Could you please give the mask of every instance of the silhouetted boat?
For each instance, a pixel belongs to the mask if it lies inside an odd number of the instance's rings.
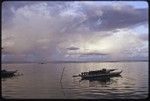
[[[121,71],[117,71],[115,72],[116,69],[104,69],[100,70],[92,71],[86,72],[82,72],[82,73],[78,75],[74,75],[73,77],[78,77],[78,76],[83,78],[81,79],[85,79],[96,78],[111,78],[109,77],[119,76],[121,74],[122,70]]]
[[[4,77],[2,78],[6,77],[10,77],[15,76],[15,74],[17,71],[18,70],[12,71],[1,70],[1,77]]]
[[[45,62],[41,62],[38,64],[45,64]]]

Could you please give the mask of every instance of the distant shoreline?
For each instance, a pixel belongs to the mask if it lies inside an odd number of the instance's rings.
[[[96,63],[109,62],[147,62],[150,60],[124,60],[120,61],[55,61],[43,62],[2,62],[0,63],[5,64],[18,63],[37,63],[41,64],[42,63],[42,64],[51,63]]]

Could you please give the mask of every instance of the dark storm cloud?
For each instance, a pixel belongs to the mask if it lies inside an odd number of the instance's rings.
[[[101,56],[105,55],[109,55],[109,54],[98,52],[90,52],[86,53],[83,53],[79,56],[93,56],[96,55],[94,56],[103,55]]]
[[[45,2],[48,6],[47,10],[48,9],[50,16],[54,16],[58,17],[60,13],[70,10],[74,11],[74,13],[81,15],[73,17],[70,21],[65,23],[65,26],[60,29],[61,33],[69,33],[74,32],[79,28],[82,26],[86,26],[88,28],[92,31],[104,31],[113,30],[118,28],[122,28],[126,27],[133,26],[136,24],[142,23],[148,21],[148,9],[144,8],[145,9],[136,9],[131,6],[127,5],[123,5],[117,6],[114,7],[110,5],[108,6],[104,5],[94,6],[90,6],[83,3],[78,3],[79,7],[76,7],[77,4],[74,4],[74,2],[60,2],[56,1],[58,2]],[[40,4],[40,2],[27,2],[23,1],[25,2],[3,2],[3,19],[4,21],[2,22],[8,23],[13,16],[11,9],[13,6],[15,10],[22,7],[27,6],[29,6],[38,3]],[[86,19],[83,18],[80,13],[82,13]],[[61,31],[62,29],[65,31]]]
[[[66,49],[70,50],[79,50],[79,48],[77,47],[70,47]]]
[[[74,32],[79,28],[84,26],[88,28],[91,31],[105,31],[114,30],[120,28],[125,28],[130,27],[135,25],[144,23],[148,21],[148,10],[147,8],[137,9],[131,6],[125,5],[120,5],[120,7],[114,7],[110,5],[108,6],[104,5],[96,6],[91,6],[83,4],[79,4],[81,5],[77,8],[75,6],[74,8],[69,5],[69,3],[57,3],[57,5],[53,6],[56,10],[54,13],[58,12],[57,13],[57,14],[63,12],[67,10],[65,9],[73,9],[74,13],[81,15],[79,13],[83,14],[85,16],[77,16],[73,17],[71,21],[65,24],[67,26],[64,31],[63,33],[69,33]],[[73,4],[72,2],[72,6],[74,6]],[[85,19],[82,17],[86,17]],[[61,28],[64,29],[64,27]]]
[[[126,6],[119,8],[119,11],[116,7],[116,9],[110,6],[102,6],[104,7],[96,8],[94,8],[90,10],[90,13],[89,10],[87,14],[87,11],[86,14],[88,15],[88,19],[83,23],[85,24],[92,30],[98,30],[102,31],[103,29],[103,31],[108,30],[112,30],[117,28],[121,28],[133,26],[140,23],[147,22],[148,20],[148,9],[136,9],[132,7],[128,6]],[[102,15],[99,16],[95,13],[93,13],[97,11],[95,10],[97,9],[102,12]],[[96,24],[99,22],[100,22],[100,24]],[[85,9],[85,12],[87,9],[86,10],[87,6]],[[90,15],[92,16],[89,16]]]

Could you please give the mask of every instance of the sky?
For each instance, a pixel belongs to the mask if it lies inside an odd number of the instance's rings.
[[[6,1],[2,3],[2,48],[2,61],[6,62],[9,61],[27,61],[31,62],[48,61],[108,61],[131,60],[148,60],[148,3],[145,1]]]

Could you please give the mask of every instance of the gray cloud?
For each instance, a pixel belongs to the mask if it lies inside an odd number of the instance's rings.
[[[48,6],[47,8],[51,17],[56,16],[56,19],[62,12],[66,12],[71,11],[70,14],[73,12],[74,14],[78,14],[77,16],[73,16],[72,20],[66,22],[64,26],[60,27],[60,33],[68,33],[76,31],[79,27],[83,26],[87,26],[90,30],[95,31],[105,31],[112,30],[118,28],[122,28],[126,27],[133,26],[136,24],[141,23],[148,21],[148,9],[144,8],[140,9],[136,9],[131,6],[127,5],[113,6],[109,5],[109,6],[104,5],[94,6],[90,6],[83,3],[78,3],[79,6],[77,8],[76,5],[78,5],[73,3],[75,2],[45,2]],[[11,19],[13,15],[11,9],[11,8],[15,8],[13,9],[16,10],[22,7],[27,6],[31,6],[34,4],[39,3],[40,5],[40,2],[4,2],[3,5],[3,16],[4,21],[2,22],[7,22],[9,18],[10,19]]]
[[[79,16],[75,16],[71,21],[65,24],[66,25],[65,28],[64,33],[69,33],[74,32],[79,28],[85,26],[91,31],[105,31],[114,30],[117,28],[123,28],[133,26],[137,24],[141,24],[148,21],[148,9],[146,8],[138,9],[131,7],[133,6],[124,5],[120,5],[120,7],[114,6],[116,7],[103,5],[97,6],[92,6],[86,5],[81,3],[78,8],[76,7],[70,7],[70,4],[62,3],[58,3],[58,4],[61,8],[62,6],[61,11],[58,9],[59,13],[66,11],[69,9],[73,9],[73,12],[77,14],[79,14]],[[74,6],[73,3],[72,6]],[[64,29],[64,27],[61,28]]]
[[[79,56],[92,56],[97,55],[95,56],[101,55],[102,56],[109,55],[109,54],[98,52],[89,52],[87,53],[83,53]]]
[[[26,55],[32,55],[31,57],[39,58],[39,60],[47,59],[51,60],[58,59],[62,59],[69,54],[74,54],[73,56],[77,55],[76,57],[80,55],[87,57],[105,56],[109,55],[104,52],[112,54],[117,51],[121,52],[125,48],[133,47],[137,42],[136,46],[137,45],[141,44],[141,40],[147,41],[148,39],[146,35],[141,34],[141,36],[136,37],[135,33],[131,33],[127,27],[138,25],[145,23],[148,19],[148,8],[142,9],[136,9],[131,6],[125,5],[116,6],[112,5],[107,5],[109,6],[99,4],[89,5],[83,2],[76,2],[78,3],[72,2],[4,2],[2,6],[2,45],[6,51],[3,51],[4,54],[18,54],[22,57]],[[118,44],[119,45],[114,47],[112,43]],[[132,42],[127,42],[124,36],[130,41]],[[67,47],[69,46],[77,46],[75,47]],[[127,30],[121,30],[125,28]],[[119,33],[116,35],[115,37],[115,33]],[[78,51],[72,51],[76,49]],[[19,54],[25,54],[23,56]],[[103,51],[104,53],[99,53]]]
[[[71,50],[79,50],[81,48],[75,47],[73,47],[73,46],[66,49]]]
[[[143,34],[139,35],[140,38],[145,41],[148,41],[149,37],[148,36],[148,32],[147,34]]]
[[[92,9],[89,13],[90,14],[94,16],[88,16],[88,17],[88,19],[83,23],[85,24],[92,30],[97,30],[102,31],[102,30],[106,31],[111,30],[118,28],[122,28],[126,27],[133,26],[140,23],[147,22],[148,20],[148,9],[137,9],[127,6],[121,8],[119,9],[121,10],[115,9],[111,6],[105,7],[107,6],[102,6],[104,7],[100,7],[99,10],[100,11],[102,12],[102,15],[99,16],[95,14],[92,13],[97,11],[94,9]],[[101,22],[98,26],[98,20],[101,20]],[[87,16],[88,14],[87,12]]]

